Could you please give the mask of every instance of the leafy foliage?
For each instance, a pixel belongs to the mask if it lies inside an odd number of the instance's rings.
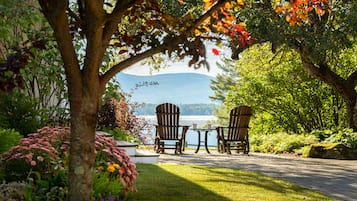
[[[115,140],[127,141],[128,142],[139,144],[141,144],[141,141],[134,136],[129,133],[126,131],[119,128],[103,128],[102,130],[112,135]]]
[[[267,133],[271,131],[304,132],[309,132],[315,129],[320,129],[338,127],[344,125],[344,118],[343,102],[341,98],[320,81],[316,80],[300,69],[301,64],[297,57],[295,52],[279,49],[280,53],[276,55],[270,51],[271,46],[267,44],[264,45],[256,45],[247,50],[242,53],[241,58],[236,64],[233,72],[239,75],[239,79],[235,85],[227,86],[227,94],[225,102],[227,108],[231,108],[236,105],[247,104],[253,107],[255,112],[255,118],[252,122],[252,131],[258,133]]]
[[[111,99],[107,99],[106,104],[103,105],[99,113],[98,121],[97,125],[99,129],[103,129],[113,134],[117,137],[122,136],[127,136],[123,140],[127,139],[136,141],[139,140],[145,144],[147,141],[148,136],[143,134],[141,131],[151,126],[142,118],[139,118],[134,114],[135,110],[135,104],[130,103],[125,99],[123,98],[119,101],[113,98]],[[120,135],[122,132],[127,133],[124,135]]]
[[[34,1],[25,1],[21,0],[16,2],[4,0],[0,6],[2,6],[2,16],[0,19],[0,23],[4,25],[0,31],[0,48],[0,90],[8,93],[15,89],[20,93],[35,100],[35,108],[44,114],[37,117],[41,124],[45,122],[51,124],[64,124],[68,119],[67,98],[63,66],[56,43],[53,40],[52,33],[38,9],[34,9],[38,4]]]
[[[290,134],[281,132],[279,133],[271,133],[267,135],[251,135],[250,140],[252,150],[256,152],[271,153],[278,153],[276,154],[285,153],[290,153],[299,152],[302,148],[311,144],[318,143],[318,138],[312,135],[308,134]]]
[[[20,139],[23,137],[17,132],[13,129],[1,129],[0,127],[0,154],[7,151],[12,147],[18,144]]]
[[[330,1],[322,0],[312,1],[302,0],[286,2],[279,2],[284,5],[278,5],[276,1],[269,0],[261,2],[257,2],[248,0],[245,9],[239,13],[240,20],[247,23],[247,30],[257,39],[257,43],[271,42],[273,53],[280,47],[286,47],[292,50],[295,50],[301,60],[301,67],[311,75],[325,83],[339,94],[343,101],[347,109],[345,115],[345,119],[350,127],[357,129],[357,122],[354,115],[355,111],[356,97],[355,82],[355,78],[356,70],[353,65],[345,69],[338,68],[335,61],[346,49],[352,48],[356,41],[357,32],[355,28],[357,20],[356,1]],[[351,72],[346,75],[346,71]]]
[[[333,133],[326,139],[325,138],[325,142],[332,143],[341,143],[352,149],[357,149],[357,133],[350,129],[346,129],[342,130],[339,130],[335,132],[331,132]]]
[[[5,175],[6,181],[25,181],[30,182],[32,196],[45,197],[52,194],[55,196],[60,195],[67,196],[68,180],[67,176],[69,141],[70,128],[56,127],[57,128],[44,127],[36,133],[31,134],[26,138],[21,139],[19,145],[12,147],[9,151],[2,154],[0,166]],[[101,178],[101,173],[106,173],[101,171],[99,167],[107,169],[110,173],[110,179],[117,185],[122,185],[116,189],[123,190],[115,192],[123,195],[130,191],[135,190],[134,183],[137,176],[135,165],[126,154],[124,150],[118,148],[112,138],[97,135],[95,143],[96,153],[96,175]],[[117,172],[110,171],[108,170],[116,163]],[[111,182],[107,180],[107,187]],[[101,192],[103,196],[105,192]]]
[[[119,201],[120,199],[120,195],[119,197],[118,192],[122,192],[123,188],[119,180],[113,180],[113,176],[109,175],[113,173],[107,172],[95,172],[93,182],[94,186],[93,187],[93,197],[97,198],[96,200],[100,201],[105,200],[110,200],[110,196],[112,198],[111,201],[117,200]],[[110,181],[110,185],[108,185],[108,181]],[[109,199],[104,199],[104,198],[108,198]]]
[[[250,141],[252,150],[257,152],[270,153],[293,153],[306,155],[306,153],[310,148],[311,145],[321,146],[330,146],[338,144],[343,144],[347,147],[353,149],[357,149],[357,134],[350,129],[337,130],[337,129],[330,130],[315,130],[310,133],[306,134],[291,134],[283,132],[270,133],[264,135],[253,133],[250,137]]]
[[[7,0],[2,1],[0,6],[2,11],[0,21],[1,26],[0,33],[0,91],[5,91],[10,92],[16,87],[23,87],[23,79],[20,71],[26,67],[31,59],[35,57],[35,55],[32,51],[37,49],[42,50],[46,49],[45,44],[45,40],[37,34],[41,31],[42,26],[40,14],[37,9],[27,9],[30,7],[34,6],[32,2],[22,0],[15,2]]]
[[[210,81],[211,82],[210,86],[214,93],[214,95],[209,97],[211,98],[210,99],[221,102],[223,103],[225,98],[227,94],[227,91],[239,81],[239,77],[238,73],[234,70],[234,66],[235,62],[232,60],[225,58],[227,59],[223,59],[223,64],[221,63],[217,63],[218,68],[222,70],[222,73],[216,75],[215,79]]]
[[[0,109],[0,127],[5,128],[13,129],[21,134],[25,136],[30,133],[34,132],[42,126],[43,122],[38,121],[41,120],[42,112],[36,108],[36,101],[23,94],[16,91],[14,91],[9,94],[0,92],[0,105],[3,105]]]

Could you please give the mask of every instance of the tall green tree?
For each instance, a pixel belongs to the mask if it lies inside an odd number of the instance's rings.
[[[234,86],[236,82],[238,82],[239,78],[239,74],[235,71],[234,66],[235,62],[231,59],[226,58],[222,59],[223,63],[218,63],[217,61],[217,67],[222,70],[222,73],[216,75],[215,79],[211,81],[210,88],[214,91],[214,95],[210,96],[210,99],[223,103],[225,99],[227,91],[231,88],[230,87]]]
[[[354,66],[348,66],[347,69],[341,69],[341,65],[335,65],[334,60],[339,57],[342,51],[356,44],[357,28],[357,2],[352,0],[329,0],[310,1],[306,0],[292,1],[280,1],[269,0],[253,1],[248,0],[245,9],[238,14],[237,22],[246,22],[247,26],[246,28],[255,39],[256,44],[268,41],[272,43],[273,50],[280,46],[284,46],[296,51],[301,61],[301,66],[306,72],[327,84],[341,95],[346,105],[346,117],[348,125],[355,130],[357,130],[357,93],[356,89],[357,81],[357,72]],[[246,47],[240,47],[234,56],[238,58],[238,53]],[[354,58],[357,53],[353,52]]]
[[[260,132],[278,131],[295,132],[293,133],[309,132],[315,129],[329,129],[344,126],[344,106],[342,98],[325,84],[321,81],[314,78],[304,71],[301,67],[301,62],[298,57],[296,52],[280,48],[275,55],[271,50],[271,45],[267,43],[262,45],[255,45],[242,52],[241,59],[235,64],[235,71],[240,74],[240,79],[234,86],[229,89],[225,101],[225,105],[229,108],[241,104],[248,104],[254,108],[256,117],[255,126],[261,128]],[[336,63],[344,62],[348,62],[349,58],[347,54],[343,59],[336,61]]]

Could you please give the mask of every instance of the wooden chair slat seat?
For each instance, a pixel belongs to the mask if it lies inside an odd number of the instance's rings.
[[[234,108],[230,111],[229,125],[225,127],[221,126],[216,128],[217,132],[218,144],[218,151],[221,153],[226,153],[231,154],[231,150],[237,150],[237,152],[242,151],[247,154],[249,151],[249,135],[248,137],[249,122],[252,115],[252,111],[251,107],[242,105]]]
[[[179,107],[171,103],[164,103],[157,106],[156,109],[157,123],[156,128],[155,147],[154,147],[157,153],[163,153],[165,149],[175,149],[175,154],[184,152],[184,147],[186,135],[189,126],[183,126],[179,124],[180,111]],[[172,141],[175,143],[172,147],[168,144],[165,144],[165,141]]]

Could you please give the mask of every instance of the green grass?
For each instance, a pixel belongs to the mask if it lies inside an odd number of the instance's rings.
[[[133,201],[240,201],[268,201],[311,200],[315,201],[322,200],[334,200],[319,193],[306,189],[294,184],[278,179],[259,174],[235,169],[221,168],[202,166],[177,165],[171,164],[159,164],[155,165],[145,164],[137,164],[137,169],[139,173],[136,185],[138,192],[132,193],[128,196],[128,200]]]

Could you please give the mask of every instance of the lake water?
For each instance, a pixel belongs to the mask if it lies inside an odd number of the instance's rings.
[[[206,123],[211,123],[217,119],[216,117],[211,115],[193,116],[189,116],[181,115],[180,118],[180,124],[183,125],[187,125],[191,128],[187,131],[186,136],[186,141],[188,145],[188,147],[197,147],[198,140],[197,131],[192,130],[192,123],[196,123],[198,128],[203,128],[208,124]],[[137,116],[140,118],[144,118],[149,124],[153,126],[151,130],[152,136],[154,140],[155,135],[155,130],[154,125],[158,123],[157,122],[156,116],[152,115],[148,115],[150,116]],[[211,131],[208,135],[208,146],[212,147],[216,147],[217,145],[217,135],[216,131]],[[201,141],[204,137],[204,135],[201,131]],[[214,123],[211,124],[214,125]],[[201,147],[203,147],[202,144]]]

